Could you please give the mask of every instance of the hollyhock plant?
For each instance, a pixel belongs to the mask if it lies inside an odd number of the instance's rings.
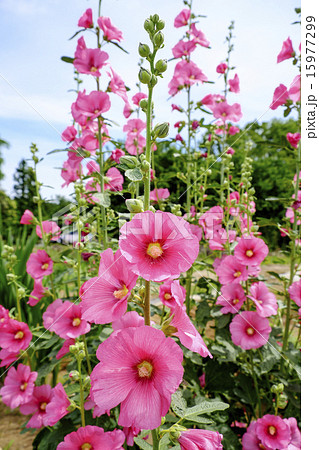
[[[52,274],[53,270],[53,262],[45,250],[38,250],[36,253],[32,253],[29,258],[26,265],[26,271],[32,278],[37,279],[41,278],[41,279],[45,276]]]
[[[251,236],[243,235],[240,239],[234,251],[234,255],[239,262],[244,265],[254,266],[260,264],[267,256],[269,251],[268,247],[262,239]]]
[[[222,441],[223,435],[216,431],[205,430],[199,429],[191,429],[182,431],[178,439],[179,445],[180,443],[181,450],[205,450],[209,449],[216,450],[222,450],[223,448]]]
[[[174,21],[174,27],[177,28],[182,27],[187,25],[191,15],[191,11],[192,10],[184,8],[175,18]]]
[[[156,202],[167,199],[170,195],[170,193],[168,189],[166,188],[161,188],[159,189],[155,189],[152,191],[150,191],[150,200]]]
[[[61,383],[59,383],[54,387],[50,403],[47,404],[46,408],[46,412],[47,416],[46,421],[49,426],[53,426],[66,415],[69,413],[68,409],[70,405],[70,402],[66,393]]]
[[[132,327],[121,330],[113,334],[98,346],[97,357],[101,361],[93,370],[91,376],[91,395],[95,403],[105,410],[110,410],[121,403],[118,425],[125,427],[134,426],[143,429],[154,429],[160,426],[162,417],[169,411],[171,396],[178,388],[183,376],[183,369],[182,365],[183,353],[179,346],[174,342],[172,338],[166,337],[162,331],[148,326],[141,326],[136,328]]]
[[[3,403],[13,409],[17,408],[19,406],[28,402],[32,399],[34,387],[34,383],[37,377],[37,372],[31,372],[30,367],[22,364],[18,364],[17,368],[13,367],[10,368],[4,381],[4,386],[0,390],[0,394],[2,398]]]
[[[260,317],[257,312],[251,311],[243,311],[243,312],[235,316],[230,324],[229,328],[231,333],[231,337],[234,344],[240,347],[244,350],[254,349],[259,348],[266,344],[268,341],[271,330],[268,319],[263,317]]]
[[[220,312],[224,314],[231,313],[233,314],[238,312],[246,299],[245,293],[243,288],[237,283],[232,283],[221,287],[221,295],[217,299],[216,304],[222,306]]]
[[[120,230],[119,246],[124,257],[131,265],[131,270],[138,275],[149,281],[164,281],[170,278],[175,278],[179,277],[181,273],[187,271],[192,265],[197,257],[199,250],[199,243],[197,237],[193,235],[188,223],[183,219],[172,214],[160,211],[153,212],[148,211],[136,214],[131,221],[124,224]]]
[[[282,48],[280,52],[277,57],[277,63],[279,63],[287,59],[294,57],[295,53],[294,49],[293,48],[291,40],[289,36],[283,43]]]
[[[271,448],[285,449],[288,445],[291,439],[290,432],[290,427],[281,417],[268,414],[257,420],[256,429],[256,434],[260,439],[263,445],[267,446]]]
[[[266,285],[262,281],[257,283],[253,283],[250,288],[250,295],[248,296],[254,303],[256,307],[256,312],[262,317],[268,317],[277,314],[278,306],[275,295],[269,291]]]
[[[92,278],[86,282],[84,291],[81,295],[82,300],[80,304],[82,313],[82,317],[90,322],[101,324],[110,323],[119,319],[123,316],[127,309],[127,300],[136,284],[137,276],[132,270],[130,265],[123,256],[119,249],[114,255],[112,249],[108,249],[101,253],[101,258],[98,277]]]
[[[248,278],[248,273],[246,265],[243,265],[236,257],[232,255],[228,255],[221,262],[216,270],[216,273],[218,276],[221,284],[238,283],[241,281],[246,281]]]
[[[239,93],[240,91],[239,82],[239,78],[237,74],[235,74],[234,78],[228,80],[229,87],[229,91],[235,93]]]
[[[25,210],[21,218],[20,223],[21,224],[25,225],[29,225],[33,223],[34,218],[35,218],[33,214],[29,209]]]
[[[286,86],[282,84],[281,84],[274,90],[273,100],[270,106],[270,109],[274,110],[278,108],[280,106],[285,104],[289,97],[289,94]]]
[[[44,234],[48,236],[49,236],[51,241],[56,241],[58,240],[61,233],[61,229],[60,228],[55,222],[51,221],[43,221],[42,224],[42,229],[41,229],[40,225],[36,225],[36,233],[40,238],[44,237],[42,235],[42,230]]]
[[[32,334],[27,324],[13,319],[9,319],[9,320],[5,322],[1,328],[0,339],[0,348],[8,349],[12,352],[17,352],[27,349],[32,339]]]
[[[125,440],[125,436],[122,430],[116,429],[110,432],[105,432],[104,429],[96,426],[87,425],[65,436],[64,441],[57,446],[57,450],[74,450],[83,449],[106,450],[124,450],[123,446],[122,446]]]
[[[93,26],[93,16],[92,9],[90,8],[88,8],[79,19],[78,24],[79,27],[88,28],[92,28]]]
[[[108,17],[99,17],[97,21],[98,25],[101,29],[103,33],[103,38],[108,41],[116,40],[120,43],[123,39],[123,35],[121,31],[112,24],[110,18]]]
[[[46,407],[50,402],[52,398],[53,394],[53,390],[50,385],[44,385],[40,386],[35,386],[33,392],[32,398],[29,402],[24,404],[20,406],[20,412],[25,415],[33,414],[31,418],[27,424],[26,423],[26,428],[41,428],[48,425],[48,417],[46,411]]]
[[[179,280],[168,280],[164,284],[160,286],[159,293],[159,297],[163,304],[168,307],[172,310],[173,312],[177,305],[183,307],[186,295],[186,291],[184,287],[180,285]]]

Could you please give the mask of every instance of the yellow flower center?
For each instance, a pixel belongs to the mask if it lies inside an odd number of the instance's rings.
[[[164,296],[165,301],[166,300],[170,300],[172,296],[171,295],[170,293],[165,293]]]
[[[97,108],[94,112],[94,114],[98,114],[99,112],[99,110]]]
[[[276,431],[276,427],[275,427],[271,425],[271,426],[268,427],[268,431],[270,435],[274,436],[275,435],[277,430]]]
[[[247,250],[246,253],[247,258],[248,257],[252,257],[254,253],[253,252],[252,250]]]
[[[21,391],[25,391],[27,387],[28,383],[26,382],[24,382],[24,383],[20,385],[20,389]]]
[[[78,327],[81,323],[81,319],[77,317],[73,319],[72,324],[74,327]]]
[[[249,327],[248,329],[247,327],[246,333],[251,336],[255,334],[255,330],[251,327]]]
[[[129,292],[126,286],[123,283],[122,289],[114,291],[113,293],[114,297],[120,300],[121,299],[125,297],[128,293]]]
[[[163,253],[163,250],[160,244],[158,243],[150,243],[148,246],[146,254],[147,253],[151,258],[155,259],[159,258]]]
[[[48,263],[44,263],[41,267],[43,270],[47,270],[49,266],[49,264]]]
[[[98,69],[95,67],[93,67],[89,70],[92,72],[97,72]]]
[[[19,331],[15,334],[14,338],[18,340],[18,339],[22,339],[24,336],[23,330],[22,332],[21,330]]]
[[[259,447],[261,450],[265,450],[265,446],[264,445],[260,443],[259,446]]]
[[[233,299],[233,305],[236,305],[239,301],[239,299]]]
[[[81,450],[85,450],[92,449],[92,445],[88,443],[84,443],[81,447]]]
[[[234,274],[234,277],[237,278],[241,276],[241,272],[240,271],[236,271]]]
[[[47,403],[46,402],[42,402],[40,405],[40,410],[45,411],[46,409]]]
[[[150,378],[152,374],[153,368],[152,364],[150,362],[146,361],[142,361],[141,363],[137,365],[138,376],[141,378]]]

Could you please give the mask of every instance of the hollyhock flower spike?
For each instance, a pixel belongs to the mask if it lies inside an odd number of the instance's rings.
[[[268,247],[262,239],[251,236],[245,236],[241,237],[234,251],[234,255],[239,262],[244,265],[253,266],[259,265],[267,256],[269,251]]]
[[[28,210],[25,210],[21,218],[20,223],[21,224],[25,225],[29,225],[32,224],[33,220],[34,220],[34,216],[32,212],[31,211],[27,209]]]
[[[42,278],[45,276],[50,275],[53,271],[53,262],[45,250],[39,250],[35,253],[32,253],[29,258],[26,265],[26,271],[32,278],[37,279]]]
[[[290,441],[290,430],[289,426],[281,417],[268,414],[257,420],[256,433],[263,445],[267,446],[271,448],[286,449]]]
[[[32,399],[34,387],[34,383],[37,377],[37,372],[31,372],[31,368],[20,363],[17,368],[13,367],[10,368],[4,381],[4,386],[0,390],[0,394],[2,398],[3,403],[13,409],[19,406],[28,402]]]
[[[46,407],[50,402],[52,398],[53,394],[53,390],[50,385],[43,385],[41,386],[35,386],[34,389],[32,399],[27,403],[20,406],[20,412],[25,415],[33,414],[26,426],[26,428],[41,428],[48,425],[48,417],[46,411]]]
[[[235,316],[230,324],[229,328],[231,333],[231,337],[234,344],[240,347],[244,350],[254,349],[259,348],[266,344],[268,341],[271,330],[268,319],[259,316],[257,312],[251,311],[243,311],[242,313]]]
[[[88,8],[83,14],[80,18],[78,22],[78,26],[81,27],[88,29],[86,28],[92,28],[93,26],[93,16],[92,9],[90,8]]]
[[[123,445],[125,438],[123,431],[116,429],[110,432],[105,432],[104,429],[96,426],[87,425],[65,436],[64,441],[57,446],[57,450],[76,450],[80,449],[109,450],[124,450]]]
[[[282,48],[280,52],[277,57],[277,63],[279,63],[287,59],[294,57],[295,53],[294,49],[293,48],[291,40],[289,36],[286,41],[283,42]]]
[[[256,308],[256,312],[262,317],[268,317],[277,314],[278,306],[275,295],[269,291],[266,285],[262,282],[261,282],[251,284],[250,292],[251,296],[247,296],[255,303]]]
[[[192,265],[197,257],[199,250],[199,243],[197,237],[193,235],[188,223],[183,219],[172,214],[160,211],[153,212],[148,211],[136,214],[131,221],[124,224],[120,230],[119,246],[124,258],[131,263],[131,270],[138,275],[149,281],[155,281],[159,282],[164,281],[170,278],[175,278],[179,277],[181,273],[187,271]]]
[[[95,403],[105,410],[110,410],[121,403],[118,425],[125,427],[137,427],[143,429],[154,429],[161,425],[161,419],[168,412],[171,401],[171,396],[178,388],[183,376],[183,369],[182,365],[183,353],[179,346],[170,338],[166,338],[162,331],[148,326],[141,326],[136,328],[132,327],[124,329],[112,334],[98,347],[97,356],[101,362],[93,369],[91,376],[91,395]]]
[[[207,449],[216,450],[222,450],[223,448],[222,441],[223,435],[217,432],[208,430],[196,429],[191,429],[182,431],[178,439],[179,445],[180,443],[181,450],[209,450]]]

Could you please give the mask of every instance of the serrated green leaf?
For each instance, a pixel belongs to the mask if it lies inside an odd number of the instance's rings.
[[[214,422],[212,420],[205,417],[194,415],[196,416],[190,416],[192,417],[188,419],[189,421],[197,423],[210,424]]]
[[[138,437],[136,437],[135,436],[134,441],[142,450],[149,450],[153,448],[153,447],[144,440]]]
[[[179,417],[183,417],[187,407],[187,403],[185,399],[183,398],[182,393],[181,391],[178,391],[172,395],[172,398],[171,407],[175,414]]]
[[[143,175],[139,168],[135,168],[134,169],[130,169],[125,171],[125,176],[132,181],[140,181],[143,179]]]
[[[210,412],[221,411],[226,409],[230,406],[227,404],[219,401],[215,401],[213,400],[211,401],[205,401],[193,407],[189,408],[187,408],[183,415],[184,420],[185,419],[192,420],[192,416],[196,417],[197,416],[201,414],[212,413]]]

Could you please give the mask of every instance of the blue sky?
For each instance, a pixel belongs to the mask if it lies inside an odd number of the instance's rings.
[[[91,7],[96,21],[98,0],[0,0],[0,38],[2,43],[0,51],[0,137],[10,142],[10,150],[3,149],[5,178],[1,186],[11,195],[13,186],[12,176],[20,160],[29,156],[29,145],[34,141],[39,147],[41,156],[45,156],[51,150],[64,147],[59,134],[71,123],[70,106],[74,99],[74,92],[67,92],[74,87],[72,66],[59,60],[62,55],[73,56],[77,40],[68,40],[77,29],[77,21],[86,8]],[[208,93],[219,93],[223,86],[216,73],[216,66],[225,58],[226,52],[225,36],[231,19],[235,21],[235,47],[232,60],[240,79],[241,94],[230,94],[229,103],[241,102],[243,117],[241,125],[260,117],[260,121],[282,116],[282,110],[268,110],[275,88],[281,83],[289,85],[297,72],[288,60],[277,65],[276,58],[285,39],[290,36],[297,51],[300,41],[300,30],[298,25],[291,25],[297,18],[293,8],[299,5],[289,0],[227,0],[194,0],[194,12],[208,16],[201,20],[198,28],[204,31],[211,44],[211,50],[198,48],[192,58],[214,84],[193,88],[193,99],[199,100]],[[114,24],[124,32],[123,46],[130,52],[127,56],[112,45],[104,48],[110,55],[109,61],[114,70],[120,74],[134,94],[138,71],[137,64],[138,60],[137,47],[140,41],[147,42],[147,36],[143,28],[144,19],[151,14],[157,13],[166,21],[165,36],[166,47],[158,56],[170,58],[172,48],[182,35],[182,29],[173,29],[174,18],[183,7],[183,1],[176,0],[103,0],[102,15],[109,16]],[[65,153],[46,156],[39,168],[39,178],[46,185],[51,185],[55,189],[43,188],[44,195],[49,198],[59,194],[68,195],[73,189],[61,189],[62,180],[58,169],[66,158]],[[181,118],[177,112],[171,113],[171,101],[167,101],[167,85],[171,78],[174,66],[173,62],[157,86],[154,99],[155,103],[156,121],[170,120],[172,129],[173,124]],[[121,114],[123,105],[120,99],[113,96],[111,116],[121,127],[112,129],[112,135],[121,138],[124,119]],[[84,33],[88,47],[94,47],[95,41],[92,33]],[[87,90],[94,89],[95,85],[89,76],[83,75]],[[185,102],[185,94],[178,94],[172,102],[181,104]]]

